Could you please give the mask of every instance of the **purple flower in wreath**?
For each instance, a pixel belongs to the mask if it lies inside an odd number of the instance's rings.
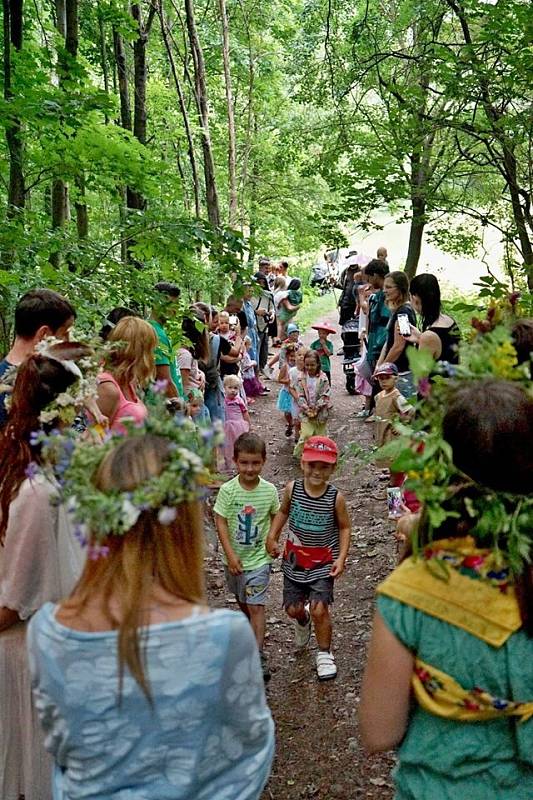
[[[104,545],[92,544],[88,549],[88,557],[93,561],[97,560],[101,557],[105,557],[108,556],[110,551],[108,546]]]
[[[427,377],[424,377],[419,380],[418,385],[418,392],[421,397],[425,399],[429,397],[431,393],[431,383]]]
[[[31,447],[35,447],[40,443],[41,439],[41,431],[34,431],[30,433],[29,439],[29,443]]]
[[[154,382],[152,388],[154,393],[159,394],[165,394],[168,384],[168,379],[159,379]]]
[[[25,470],[25,476],[31,481],[36,478],[39,472],[39,467],[37,463],[32,461],[27,466]]]

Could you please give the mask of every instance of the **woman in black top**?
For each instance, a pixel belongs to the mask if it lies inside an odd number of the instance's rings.
[[[441,297],[440,288],[437,278],[430,274],[420,274],[413,278],[409,287],[412,306],[421,317],[422,323],[422,330],[412,327],[412,336],[409,340],[416,343],[420,349],[426,349],[430,351],[435,360],[456,364],[458,363],[458,347],[460,339],[460,331],[455,319],[441,312]]]
[[[391,311],[391,315],[387,330],[387,339],[383,347],[377,366],[386,361],[395,364],[399,374],[397,386],[401,393],[407,398],[413,397],[416,393],[406,351],[409,345],[407,340],[399,331],[398,317],[403,314],[407,316],[411,327],[416,324],[416,315],[409,301],[409,282],[405,272],[396,271],[389,274],[385,277],[383,289],[385,294],[387,304]]]

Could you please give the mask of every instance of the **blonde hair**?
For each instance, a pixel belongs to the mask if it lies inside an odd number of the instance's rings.
[[[108,358],[108,365],[119,385],[124,386],[134,383],[144,387],[154,376],[155,372],[154,350],[157,345],[157,338],[153,327],[147,322],[137,317],[129,316],[119,321],[108,337],[107,342],[120,342],[119,346],[111,352]]]
[[[238,375],[229,374],[224,377],[223,383],[224,387],[229,387],[233,385],[237,386],[240,390],[242,384],[241,380]]]
[[[160,524],[155,511],[145,511],[125,535],[108,537],[105,543],[109,550],[108,554],[95,560],[87,559],[82,575],[72,594],[61,606],[68,613],[82,613],[95,594],[101,597],[100,611],[112,628],[118,630],[119,692],[121,692],[125,665],[150,701],[151,699],[149,684],[146,674],[142,646],[148,635],[148,616],[154,580],[165,591],[177,598],[196,604],[204,602],[203,549],[202,517],[199,502],[180,503],[175,521],[167,525]],[[128,492],[162,472],[169,453],[170,442],[163,437],[147,434],[126,439],[106,455],[92,480],[99,490],[107,492],[117,491]],[[111,607],[112,600],[118,603],[119,614],[114,613]]]
[[[274,285],[274,290],[282,290],[286,288],[287,284],[287,282],[284,276],[280,275],[279,275],[275,278]]]

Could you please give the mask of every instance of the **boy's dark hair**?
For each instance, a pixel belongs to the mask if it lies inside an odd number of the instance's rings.
[[[31,339],[39,328],[43,326],[48,326],[53,334],[72,317],[76,318],[76,312],[74,308],[66,299],[56,292],[48,289],[35,289],[28,292],[20,298],[16,307],[14,316],[15,324],[15,335],[25,339]]]
[[[388,264],[384,261],[376,258],[371,260],[365,267],[363,272],[367,275],[377,275],[381,277],[385,277],[390,272]]]
[[[255,434],[251,433],[242,433],[236,440],[234,444],[234,458],[237,459],[240,453],[258,454],[262,456],[264,461],[266,458],[266,446],[264,440]]]
[[[466,384],[457,389],[451,398],[443,422],[444,439],[451,445],[455,465],[478,483],[496,490],[518,494],[531,493],[533,476],[533,401],[522,387],[513,382],[494,379],[484,379]]]
[[[129,316],[137,317],[139,315],[129,308],[123,307],[115,307],[107,314],[100,330],[99,335],[105,342],[109,335],[118,322],[122,319]]]
[[[526,318],[516,321],[513,326],[511,332],[514,347],[517,354],[517,359],[519,364],[530,362],[533,351],[533,319]]]
[[[154,289],[161,293],[163,293],[173,297],[180,297],[181,293],[180,287],[176,284],[169,282],[163,282],[165,281],[155,284]]]

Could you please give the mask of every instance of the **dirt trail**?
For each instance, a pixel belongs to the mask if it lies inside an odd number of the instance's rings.
[[[268,687],[268,698],[276,724],[277,754],[270,780],[262,800],[340,799],[391,800],[393,793],[390,772],[395,760],[392,754],[369,756],[362,749],[358,738],[356,717],[365,651],[370,631],[375,586],[392,568],[396,559],[396,550],[390,526],[386,518],[386,491],[375,468],[367,467],[355,477],[352,460],[348,456],[335,475],[334,484],[345,494],[352,519],[352,544],[345,573],[336,584],[333,612],[334,624],[333,646],[338,667],[337,680],[323,684],[317,681],[314,666],[317,645],[313,637],[308,651],[297,655],[294,650],[292,625],[281,608],[282,577],[279,566],[275,564],[267,612],[266,650],[273,675]],[[268,456],[264,476],[281,490],[287,481],[300,473],[292,454],[293,442],[285,439],[282,415],[275,409],[278,385],[270,380],[271,395],[258,399],[253,408],[253,430],[266,439]],[[372,441],[372,425],[355,420],[354,414],[362,407],[362,398],[349,396],[345,391],[341,357],[334,356],[332,360],[333,396],[334,405],[327,431],[341,448],[353,441],[368,448]],[[235,605],[226,591],[219,557],[212,551],[208,559],[208,592],[213,605]],[[340,336],[331,338],[337,351],[341,345]]]

